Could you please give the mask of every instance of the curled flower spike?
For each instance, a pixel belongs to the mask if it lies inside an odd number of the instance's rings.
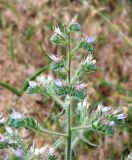
[[[122,120],[126,118],[126,117],[123,113],[121,114],[116,115],[117,119]]]
[[[51,60],[57,63],[60,63],[62,61],[63,57],[63,56],[58,57],[53,54],[51,54],[48,56],[52,59]]]
[[[78,90],[82,90],[86,88],[88,84],[84,83],[79,83],[81,84],[76,85],[76,89]]]
[[[14,120],[18,120],[23,118],[23,115],[21,113],[17,112],[13,112],[10,116],[11,119]]]

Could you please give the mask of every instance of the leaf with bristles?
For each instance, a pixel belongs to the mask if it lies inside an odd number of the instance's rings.
[[[41,130],[41,126],[38,122],[38,121],[31,117],[30,117],[23,115],[21,116],[23,117],[16,119],[18,118],[10,118],[8,121],[8,126],[10,126],[12,128],[22,128],[23,127],[27,129],[34,129],[36,131],[40,131]]]

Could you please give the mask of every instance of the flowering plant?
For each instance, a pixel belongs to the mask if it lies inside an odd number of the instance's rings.
[[[68,25],[61,25],[61,27],[55,27],[54,32],[50,39],[53,44],[57,44],[67,48],[67,54],[63,55],[49,54],[49,58],[51,59],[50,69],[55,72],[64,72],[64,78],[60,77],[54,78],[53,75],[43,75],[39,76],[33,81],[29,81],[29,86],[27,90],[27,94],[43,94],[54,99],[61,106],[63,111],[66,115],[64,128],[62,128],[62,133],[48,130],[43,127],[43,125],[33,118],[15,111],[6,119],[1,116],[0,122],[0,126],[5,126],[6,132],[0,139],[0,149],[11,147],[15,152],[17,157],[19,157],[22,159],[43,159],[54,160],[56,159],[55,152],[60,145],[64,146],[66,141],[66,151],[65,156],[67,160],[72,160],[73,158],[75,148],[80,139],[87,143],[90,143],[84,136],[85,131],[91,130],[95,132],[100,132],[107,135],[112,135],[114,132],[115,126],[123,124],[126,117],[126,114],[121,113],[121,109],[112,110],[112,107],[107,106],[107,107],[100,104],[92,111],[90,111],[90,105],[87,101],[87,94],[86,90],[88,83],[81,80],[81,75],[84,73],[90,73],[96,71],[96,61],[92,53],[94,49],[93,45],[95,38],[91,36],[81,38],[76,44],[74,41],[71,37],[72,37],[73,32],[78,32],[81,30],[81,26],[77,21],[77,16],[75,16]],[[22,127],[28,129],[32,129],[36,131],[41,132],[58,137],[57,141],[51,146],[47,145],[41,148],[35,148],[34,144],[30,147],[26,146],[16,130]],[[83,50],[89,53],[87,55],[80,63],[75,71],[71,71],[72,59],[75,58],[78,53]],[[75,121],[73,118],[73,109],[75,112]],[[74,98],[78,104],[73,103]]]

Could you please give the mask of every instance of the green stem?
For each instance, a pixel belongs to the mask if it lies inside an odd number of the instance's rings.
[[[67,143],[66,158],[68,160],[72,160],[72,154],[71,145],[72,141],[71,143],[72,139],[71,124],[71,110],[70,101],[71,101],[69,97],[67,99],[66,97],[67,112],[66,110],[67,118]],[[69,84],[71,83],[71,46],[70,33],[68,33],[68,55],[67,59],[68,67],[67,79]]]
[[[67,59],[68,65],[68,75],[67,76],[69,84],[71,81],[71,58],[70,53],[71,55],[70,51],[71,53],[71,44],[70,37],[70,33],[68,33],[68,55]]]
[[[72,132],[71,131],[71,109],[70,104],[68,104],[67,109],[67,160],[72,160],[72,156],[71,143]]]

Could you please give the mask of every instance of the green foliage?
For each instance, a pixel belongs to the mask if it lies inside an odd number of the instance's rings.
[[[84,63],[86,64],[82,65],[82,71],[87,72],[94,72],[96,69],[96,65],[94,64]]]
[[[93,122],[92,125],[92,129],[95,131],[101,132],[106,134],[109,135],[113,135],[114,134],[114,130],[112,126],[103,124],[104,123],[97,122]]]
[[[79,49],[81,49],[91,52],[94,50],[93,44],[86,42],[88,41],[81,40],[78,44]]]
[[[21,127],[28,129],[34,129],[36,131],[40,131],[42,128],[40,124],[39,125],[38,121],[33,118],[23,115],[22,116],[21,118],[9,118],[8,123],[7,122],[8,126],[10,126],[12,128],[23,128]],[[17,112],[12,113],[14,114]]]
[[[62,35],[56,34],[55,34],[51,36],[50,40],[52,43],[64,45],[65,43],[65,39]]]
[[[27,89],[27,93],[30,94],[34,94],[34,93],[38,94],[42,93],[42,89],[39,87],[38,86],[34,87],[29,86]]]
[[[77,32],[81,30],[81,25],[77,23],[73,24],[71,24],[68,29],[69,29],[70,32]]]
[[[50,65],[51,69],[56,71],[57,70],[63,68],[64,68],[65,64],[65,61],[63,60],[59,63],[54,62],[56,61],[52,61],[52,63]]]

